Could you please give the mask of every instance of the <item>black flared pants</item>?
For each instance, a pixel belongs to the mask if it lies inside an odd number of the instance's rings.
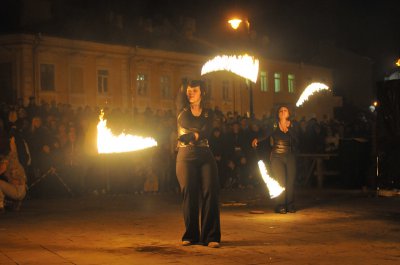
[[[220,242],[221,237],[220,226],[219,199],[219,183],[217,166],[213,155],[208,147],[180,147],[177,155],[176,170],[177,176],[183,197],[183,211],[185,227],[186,229],[181,240],[186,240],[193,243],[200,242],[204,244],[211,242]],[[201,230],[199,224],[199,209],[201,206]]]
[[[285,154],[271,154],[271,163],[272,177],[279,182],[281,186],[285,187],[285,191],[279,196],[275,200],[276,206],[281,206],[288,207],[294,203],[294,186],[296,175],[296,159],[295,154],[291,153]]]

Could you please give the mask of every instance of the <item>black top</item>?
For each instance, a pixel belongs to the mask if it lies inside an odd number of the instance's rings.
[[[298,141],[298,139],[297,134],[295,130],[292,126],[288,128],[288,132],[284,133],[278,126],[272,133],[271,136],[272,154],[286,154],[295,152]]]

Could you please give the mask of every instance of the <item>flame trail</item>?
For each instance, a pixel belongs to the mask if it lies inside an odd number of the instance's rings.
[[[285,189],[284,187],[280,186],[280,184],[274,179],[269,176],[268,172],[264,163],[262,160],[259,160],[258,163],[261,175],[264,181],[268,188],[271,199],[274,198],[278,197]]]
[[[240,76],[250,80],[254,83],[256,83],[258,75],[259,67],[259,60],[251,56],[244,54],[245,55],[232,56],[224,55],[215,57],[204,64],[202,68],[201,75],[216,71],[222,71],[224,70],[232,72]]]
[[[153,138],[147,137],[146,138],[138,136],[122,133],[117,136],[113,135],[111,131],[107,126],[107,120],[102,119],[104,115],[103,110],[99,116],[99,122],[97,126],[97,141],[98,153],[118,153],[135,151],[156,146],[157,142]]]
[[[308,85],[299,98],[296,104],[296,107],[298,107],[302,105],[305,101],[307,101],[310,96],[316,92],[323,90],[328,90],[329,88],[328,86],[322,83],[310,83],[312,84]]]

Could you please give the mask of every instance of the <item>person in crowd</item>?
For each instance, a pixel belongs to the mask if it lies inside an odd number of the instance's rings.
[[[42,119],[38,116],[34,116],[32,119],[31,126],[29,130],[26,134],[25,138],[27,141],[31,155],[32,162],[31,163],[34,170],[40,169],[43,170],[47,170],[49,162],[48,160],[50,152],[50,147],[49,138],[46,129],[42,125]]]
[[[199,243],[215,248],[220,247],[221,234],[220,225],[219,194],[219,182],[217,166],[215,159],[209,147],[208,140],[211,134],[214,115],[211,109],[205,108],[205,83],[201,80],[194,80],[189,82],[184,82],[178,94],[177,105],[178,152],[176,162],[176,172],[183,196],[183,211],[185,227],[185,231],[182,237],[182,245],[186,246]],[[199,225],[199,198],[201,198],[201,228]]]
[[[209,140],[209,142],[210,148],[213,154],[217,164],[220,181],[221,187],[222,189],[226,181],[225,174],[226,170],[224,170],[225,166],[224,145],[222,137],[222,133],[220,129],[216,127],[212,129],[212,133]]]
[[[225,134],[224,141],[224,152],[226,155],[226,165],[230,164],[231,162],[234,164],[234,168],[239,172],[241,171],[238,169],[240,166],[240,160],[242,156],[247,156],[247,146],[248,142],[245,134],[241,128],[239,122],[234,122],[231,126],[232,130]]]
[[[296,154],[298,142],[298,138],[297,133],[290,119],[290,112],[288,106],[282,106],[278,108],[276,117],[277,121],[276,127],[268,138],[272,147],[270,159],[272,177],[277,180],[280,185],[285,187],[285,191],[275,199],[275,213],[285,214],[288,212],[294,213],[296,211],[294,203],[294,184],[296,176]],[[261,139],[255,138],[252,143],[253,147],[256,147]]]
[[[10,115],[9,118],[9,132],[10,138],[13,137],[14,139],[17,150],[18,159],[20,163],[23,167],[26,173],[31,163],[31,156],[28,144],[23,135],[22,131],[18,128],[17,123],[18,125],[18,119],[16,115],[14,116]]]
[[[339,147],[339,139],[340,141],[339,135],[336,131],[335,133],[332,128],[328,126],[326,128],[325,147],[325,152],[337,152]]]

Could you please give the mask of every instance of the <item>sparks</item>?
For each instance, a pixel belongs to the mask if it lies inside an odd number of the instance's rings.
[[[278,197],[285,189],[284,187],[280,186],[280,184],[274,179],[269,176],[268,172],[264,163],[262,160],[259,160],[258,163],[259,169],[264,182],[265,182],[269,191],[270,197],[271,199],[274,198]]]
[[[296,104],[296,107],[298,107],[302,105],[305,101],[307,101],[310,96],[316,92],[323,90],[328,90],[329,88],[328,86],[322,83],[313,83],[306,87],[306,88],[301,95],[298,100]]]
[[[245,55],[233,56],[224,55],[220,56],[217,56],[205,63],[202,68],[201,75],[203,75],[211,72],[220,71],[226,70],[236,74],[249,80],[256,83],[258,75],[259,67],[259,60],[251,56],[244,54]]]
[[[113,135],[111,131],[107,126],[107,120],[103,119],[104,114],[102,111],[99,117],[99,122],[97,126],[97,141],[98,153],[118,153],[135,151],[156,146],[157,142],[153,138],[147,137],[146,138],[138,136],[122,133],[117,136]]]

